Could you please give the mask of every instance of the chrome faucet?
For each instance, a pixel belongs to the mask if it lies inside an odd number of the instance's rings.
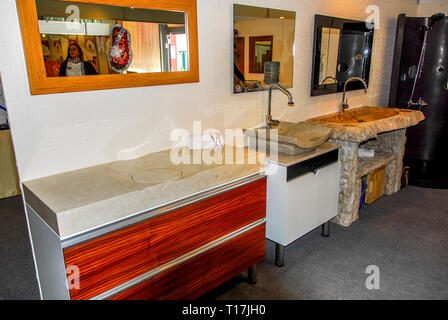
[[[293,107],[294,103],[293,98],[291,93],[288,90],[278,83],[274,83],[270,85],[269,86],[268,107],[268,111],[266,117],[266,126],[268,130],[271,129],[271,125],[278,126],[280,121],[272,119],[271,112],[272,88],[276,87],[277,88],[286,95],[288,96],[288,105]]]
[[[280,121],[272,119],[271,112],[271,108],[272,92],[273,88],[277,88],[283,93],[288,96],[288,105],[293,107],[294,103],[293,98],[290,92],[285,88],[279,84],[280,62],[270,61],[264,63],[264,82],[268,87],[269,92],[268,101],[268,108],[266,118],[266,127],[269,131],[272,125],[278,126]]]
[[[253,81],[253,82],[249,84],[246,88],[247,92],[248,91],[253,87],[255,87],[259,90],[257,91],[261,91],[263,90],[260,83],[257,81]]]
[[[364,79],[363,79],[359,77],[352,77],[345,81],[344,85],[342,101],[339,112],[339,113],[343,114],[344,110],[349,108],[349,105],[347,99],[345,98],[346,92],[346,88],[348,83],[355,80],[360,81],[364,86],[364,92],[367,93],[367,85]]]

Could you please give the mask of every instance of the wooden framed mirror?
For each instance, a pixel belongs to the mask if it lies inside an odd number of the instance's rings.
[[[160,85],[199,82],[199,70],[197,24],[197,0],[17,0],[17,4],[24,48],[31,94],[44,94]],[[73,52],[81,52],[76,57]]]

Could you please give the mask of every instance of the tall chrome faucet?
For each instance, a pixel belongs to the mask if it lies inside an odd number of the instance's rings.
[[[276,83],[269,86],[268,108],[268,111],[266,117],[266,125],[268,129],[270,129],[272,125],[277,126],[279,125],[279,121],[277,120],[272,119],[271,112],[272,88],[276,87],[277,88],[286,95],[288,96],[288,105],[293,107],[294,103],[293,98],[291,94],[287,89],[280,85],[280,84]]]
[[[359,77],[352,77],[345,81],[344,86],[343,92],[342,103],[341,102],[339,113],[343,113],[345,109],[348,109],[349,107],[347,99],[345,98],[346,92],[346,88],[348,83],[356,80],[361,82],[364,86],[364,92],[367,93],[367,85],[364,79],[363,79]]]
[[[283,93],[288,96],[288,105],[293,107],[294,103],[292,95],[288,90],[278,83],[279,81],[279,70],[280,62],[265,62],[264,67],[264,82],[269,86],[268,107],[266,118],[266,126],[268,130],[274,125],[275,126],[279,125],[279,121],[272,119],[271,112],[271,108],[272,92],[273,88],[277,88]]]

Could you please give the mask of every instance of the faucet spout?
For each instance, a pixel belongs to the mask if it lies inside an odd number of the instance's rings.
[[[352,81],[359,81],[363,84],[364,88],[364,93],[367,93],[367,85],[365,81],[365,80],[360,77],[352,77],[345,81],[343,91],[342,104],[341,102],[339,113],[343,114],[344,110],[349,108],[349,105],[347,100],[345,96],[346,94],[346,88],[348,83]]]
[[[280,121],[272,119],[271,113],[271,109],[272,91],[274,87],[278,89],[283,93],[288,96],[288,105],[293,106],[294,104],[293,98],[291,93],[285,88],[279,84],[280,62],[273,61],[269,61],[264,63],[264,82],[268,87],[269,92],[268,101],[268,106],[266,118],[266,126],[269,131],[273,125],[275,126],[279,125]]]
[[[277,88],[283,93],[288,96],[288,105],[290,106],[294,106],[293,96],[292,95],[288,90],[278,83],[274,83],[270,85],[269,84],[268,107],[266,118],[266,126],[268,130],[273,126],[278,126],[280,122],[278,120],[274,120],[271,115],[272,93],[273,87]]]
[[[293,106],[294,104],[293,97],[291,93],[288,90],[278,83],[272,85],[278,88],[278,89],[286,95],[287,95],[288,99],[288,104],[289,106]]]
[[[279,125],[279,121],[273,119],[271,114],[272,104],[272,93],[273,85],[271,85],[269,86],[268,97],[268,108],[266,118],[266,126],[268,130],[270,130],[272,126],[276,126]]]

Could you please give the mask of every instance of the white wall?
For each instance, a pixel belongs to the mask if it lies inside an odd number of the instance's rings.
[[[419,6],[418,4],[417,16],[420,17],[432,16],[432,15],[440,12],[445,14],[448,15],[448,0],[421,0]]]
[[[312,0],[198,0],[199,57],[200,61],[200,83],[149,87],[34,96],[30,96],[15,0],[1,0],[0,5],[0,29],[4,30],[0,53],[0,67],[11,126],[19,173],[22,181],[112,161],[126,157],[135,157],[169,148],[172,144],[169,140],[170,131],[176,127],[192,130],[193,120],[202,120],[203,127],[220,129],[236,127],[252,127],[263,121],[267,95],[263,93],[232,94],[233,69],[231,64],[233,51],[232,2],[236,3],[297,11],[296,34],[296,50],[293,93],[296,104],[294,108],[286,107],[286,97],[275,91],[273,103],[273,117],[288,121],[299,121],[318,115],[335,112],[340,101],[340,93],[317,97],[309,97],[314,14],[322,14],[362,20],[369,15],[364,11],[369,4],[378,5],[381,14],[380,29],[375,32],[371,79],[371,86],[367,95],[360,91],[347,93],[351,107],[366,105],[383,105],[387,103],[390,72],[392,60],[396,18],[399,13],[417,14],[416,0]]]

